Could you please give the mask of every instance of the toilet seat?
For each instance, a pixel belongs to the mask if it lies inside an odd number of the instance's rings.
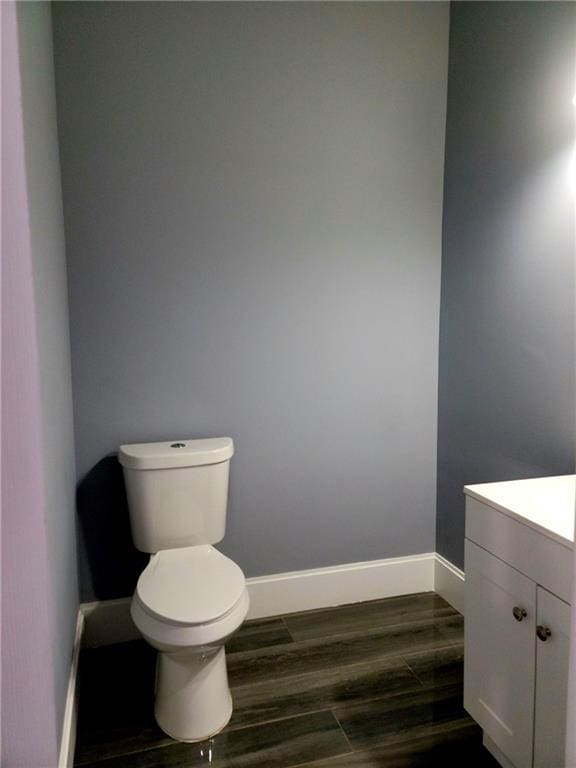
[[[144,612],[155,619],[175,626],[191,627],[219,622],[234,610],[243,597],[246,590],[245,577],[239,566],[209,544],[175,549],[163,550],[153,555],[148,565],[141,574],[136,587],[135,599]]]

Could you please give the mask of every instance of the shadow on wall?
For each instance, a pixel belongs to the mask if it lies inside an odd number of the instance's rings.
[[[84,594],[82,599],[99,600],[130,596],[134,591],[138,577],[148,562],[149,555],[138,551],[132,543],[127,502],[122,471],[116,455],[110,455],[99,461],[81,481],[77,490],[77,506],[79,519],[80,543],[85,555],[86,578],[91,581],[91,594]]]

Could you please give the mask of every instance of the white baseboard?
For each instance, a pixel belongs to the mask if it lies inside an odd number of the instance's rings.
[[[435,552],[417,555],[356,563],[249,578],[247,582],[251,603],[248,619],[252,619],[415,593],[435,590],[455,608],[463,613],[464,603],[463,595],[464,573]],[[140,636],[130,617],[130,597],[114,600],[82,604],[81,608],[86,620],[84,646],[94,647],[132,640]]]
[[[464,615],[465,602],[464,595],[465,576],[464,572],[442,556],[437,553],[435,554],[434,577],[434,590],[459,612]]]
[[[77,619],[71,665],[66,698],[60,746],[58,768],[72,768],[74,759],[76,740],[76,729],[78,706],[78,671],[80,650],[82,643],[85,620],[84,613],[79,610]]]
[[[434,587],[434,553],[363,562],[256,577],[247,580],[251,603],[248,618],[258,618],[384,598],[418,592],[432,591]]]

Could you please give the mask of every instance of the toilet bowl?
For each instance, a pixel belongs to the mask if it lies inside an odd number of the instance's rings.
[[[132,619],[142,635],[158,652],[156,683],[155,716],[159,725],[167,734],[180,741],[193,742],[205,739],[221,730],[229,721],[232,711],[232,702],[227,677],[224,644],[243,622],[248,611],[249,599],[243,572],[235,563],[210,545],[198,545],[190,547],[166,550],[154,554],[139,579],[131,607]]]

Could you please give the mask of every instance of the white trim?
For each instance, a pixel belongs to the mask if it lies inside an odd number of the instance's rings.
[[[432,591],[434,587],[434,552],[419,555],[363,562],[256,577],[247,579],[251,602],[248,618],[252,619],[371,600],[419,592]]]
[[[72,768],[74,759],[76,740],[76,729],[78,706],[78,687],[77,689],[79,657],[82,642],[85,620],[83,612],[79,609],[76,626],[72,657],[65,706],[58,764],[58,768]]]
[[[464,615],[465,603],[464,593],[465,579],[465,575],[463,571],[439,554],[435,552],[434,577],[434,590],[459,612]]]
[[[434,590],[436,553],[427,553],[411,556],[355,563],[255,577],[247,579],[251,603],[248,619],[253,619],[308,610]],[[84,645],[94,647],[132,640],[141,637],[130,616],[131,597],[120,599],[82,604],[81,608],[86,620],[86,629],[84,635]]]

